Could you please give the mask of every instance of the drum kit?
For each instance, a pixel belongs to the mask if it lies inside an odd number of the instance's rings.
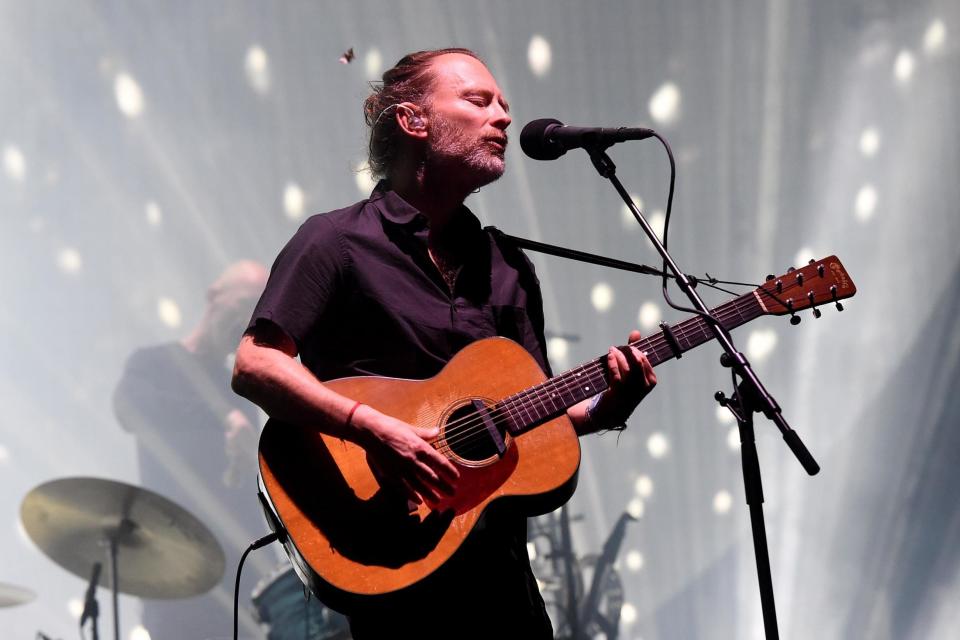
[[[173,599],[188,598],[202,594],[219,584],[225,570],[225,555],[217,539],[199,519],[167,498],[146,489],[117,481],[85,477],[57,479],[37,486],[27,494],[21,505],[21,520],[26,533],[40,550],[63,569],[89,581],[80,624],[91,621],[91,639],[98,640],[99,607],[96,598],[98,583],[111,591],[114,638],[119,640],[119,592],[148,599]],[[260,587],[255,602],[262,622],[270,625],[269,639],[303,637],[304,619],[295,622],[291,602],[297,597],[304,601],[304,612],[312,613],[314,634],[306,637],[320,639],[349,638],[345,620],[304,596],[303,586],[291,571],[278,573],[270,583]],[[23,605],[35,599],[37,594],[26,588],[0,583],[0,607]],[[294,625],[301,630],[299,636],[284,635],[283,625]],[[273,609],[282,605],[282,617]],[[286,620],[278,625],[280,616]]]

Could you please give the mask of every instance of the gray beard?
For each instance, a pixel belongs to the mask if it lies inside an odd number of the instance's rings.
[[[491,183],[501,177],[505,169],[505,159],[493,152],[489,146],[482,141],[465,139],[461,130],[445,121],[434,118],[430,137],[428,141],[428,150],[424,159],[425,166],[444,174],[454,173],[473,190]]]

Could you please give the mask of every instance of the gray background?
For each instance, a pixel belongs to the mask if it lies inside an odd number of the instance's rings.
[[[230,261],[252,257],[268,264],[304,216],[353,203],[367,192],[361,103],[370,81],[409,50],[452,45],[471,47],[483,54],[514,109],[507,174],[467,201],[484,222],[516,234],[655,264],[654,250],[580,152],[546,164],[526,159],[515,142],[525,121],[550,115],[572,124],[654,126],[669,139],[677,155],[679,178],[670,238],[675,257],[688,272],[753,282],[810,258],[838,254],[861,290],[841,315],[830,308],[792,328],[784,318],[763,318],[734,334],[824,469],[808,478],[766,421],[757,424],[773,575],[784,638],[947,638],[960,622],[960,507],[957,499],[958,307],[958,41],[960,5],[949,0],[538,2],[110,2],[0,2],[0,217],[0,482],[0,581],[27,586],[40,594],[32,604],[0,611],[4,638],[30,638],[38,628],[55,637],[77,637],[68,601],[82,596],[85,582],[60,569],[33,547],[18,524],[19,503],[32,487],[59,476],[88,475],[138,482],[133,440],[115,422],[109,400],[127,355],[139,346],[177,339],[200,318],[205,288]],[[633,499],[642,499],[643,516],[628,528],[620,564],[627,608],[622,638],[758,638],[762,629],[751,540],[736,449],[710,395],[730,384],[712,344],[658,369],[661,383],[621,434],[585,439],[574,537],[581,553],[597,551],[618,516]],[[544,290],[548,332],[580,339],[550,344],[556,371],[594,357],[638,326],[641,304],[653,303],[669,322],[684,317],[663,304],[656,281],[535,256]],[[614,148],[622,179],[653,216],[664,207],[668,172],[662,148],[652,141]],[[140,88],[141,109],[121,109],[117,78],[128,77]],[[138,600],[122,597],[124,638],[138,621]],[[667,83],[676,88],[677,110],[659,112]],[[608,308],[592,304],[598,283],[613,294]],[[550,56],[530,60],[536,35],[547,43]],[[348,46],[358,55],[350,66],[336,61]],[[263,52],[260,68],[245,62],[256,47]],[[161,298],[181,316],[159,314]]]

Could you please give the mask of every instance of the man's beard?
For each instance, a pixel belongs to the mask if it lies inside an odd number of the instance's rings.
[[[432,119],[425,164],[433,169],[438,169],[443,173],[455,172],[457,180],[465,182],[473,190],[497,180],[505,171],[505,158],[494,146],[491,142],[482,138],[467,138],[461,129],[434,115]]]

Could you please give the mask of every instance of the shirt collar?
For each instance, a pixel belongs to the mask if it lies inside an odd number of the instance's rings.
[[[393,223],[400,225],[407,225],[416,221],[419,226],[426,226],[427,220],[425,216],[391,189],[386,181],[380,181],[376,186],[370,196],[369,200],[384,218]]]
[[[406,226],[416,223],[417,228],[424,228],[429,224],[426,216],[391,189],[385,180],[381,180],[376,186],[371,194],[369,200],[377,209],[383,218],[395,224]],[[456,217],[455,224],[464,226],[466,231],[471,234],[480,230],[481,225],[478,219],[465,205],[461,205],[459,213]]]

